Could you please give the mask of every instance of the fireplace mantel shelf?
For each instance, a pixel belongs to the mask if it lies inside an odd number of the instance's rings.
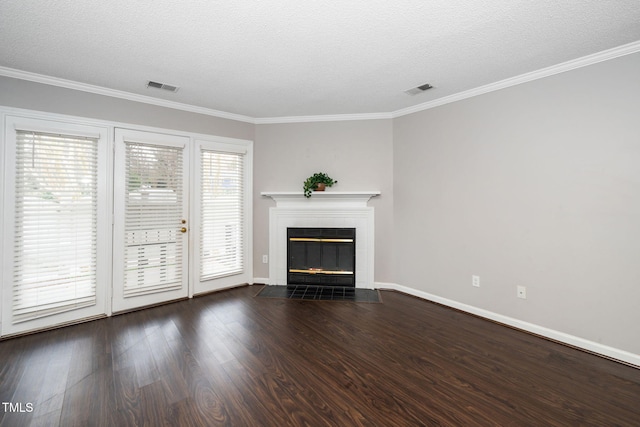
[[[301,191],[277,192],[268,191],[260,193],[262,196],[269,197],[276,201],[276,206],[281,207],[295,205],[302,206],[306,206],[331,203],[349,204],[353,205],[366,206],[367,202],[373,197],[381,195],[380,191],[333,191],[313,192],[310,198],[304,197],[304,193]]]
[[[322,191],[320,192],[314,191],[313,194],[321,197],[330,196],[341,197],[339,198],[351,197],[362,198],[363,196],[367,196],[370,198],[381,194],[381,191]],[[280,197],[301,197],[305,194],[301,191],[286,191],[280,192],[270,191],[261,192],[261,195],[271,197],[275,196]]]

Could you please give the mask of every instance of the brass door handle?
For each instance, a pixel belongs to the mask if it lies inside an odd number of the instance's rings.
[[[183,227],[179,230],[183,233],[186,233],[187,232],[187,228],[186,227]]]

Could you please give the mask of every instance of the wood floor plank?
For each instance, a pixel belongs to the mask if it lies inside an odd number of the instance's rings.
[[[165,339],[164,328],[152,333],[149,337],[149,344],[153,351],[153,356],[160,375],[161,384],[164,386],[164,391],[168,403],[172,404],[189,397],[189,387],[179,368],[180,364],[179,362],[185,350],[179,346],[174,342],[171,344]]]
[[[34,418],[26,405],[35,405],[40,394],[40,390],[44,387],[45,377],[49,361],[49,355],[56,347],[56,343],[52,341],[52,336],[46,336],[34,351],[29,351],[22,353],[21,358],[22,363],[24,364],[20,378],[16,380],[8,378],[7,384],[15,383],[15,387],[12,391],[10,400],[3,401],[2,412],[4,416],[0,425],[15,426],[26,426],[30,425]],[[52,411],[50,402],[45,401],[40,414],[48,414]],[[16,409],[7,411],[4,407],[5,402],[19,406]],[[54,416],[59,416],[59,408],[53,408]],[[28,337],[25,337],[25,341],[34,341]],[[4,388],[4,381],[1,386]],[[10,394],[4,392],[1,394]]]
[[[73,347],[65,345],[62,339],[57,344],[54,351],[48,351],[47,367],[43,377],[44,379],[33,403],[35,407],[39,408],[38,415],[30,425],[50,425],[52,420],[58,420],[61,418],[62,410],[67,384],[66,384],[71,366]]]
[[[143,424],[143,420],[141,391],[137,386],[137,382],[135,376],[135,369],[132,367],[120,369],[114,372],[115,405],[117,413],[117,419],[124,425],[130,426]]]
[[[349,393],[341,398],[349,400],[351,405],[357,404],[365,414],[376,412],[376,422],[383,416],[386,422],[391,422],[395,418],[399,417],[405,421],[417,424],[424,422],[431,424],[437,422],[432,411],[425,411],[415,399],[395,377],[395,370],[393,375],[385,375],[385,370],[380,364],[370,363],[361,355],[353,352],[353,341],[344,346],[332,344],[332,336],[341,334],[334,328],[330,328],[325,331],[314,330],[313,320],[306,326],[303,315],[300,321],[292,327],[298,328],[302,335],[306,329],[311,332],[304,335],[302,340],[307,347],[302,350],[305,355],[313,354],[315,371],[324,382],[331,378],[335,380],[332,394],[336,394],[337,390],[345,390]],[[306,302],[301,302],[299,307],[306,311],[309,319],[317,319],[313,311],[321,306],[308,306]],[[460,422],[464,421],[453,418],[449,422]],[[409,378],[410,384],[415,382],[415,378]],[[294,348],[289,348],[288,352],[294,352]],[[445,414],[437,414],[441,419]],[[394,389],[394,394],[388,391]],[[354,340],[358,338],[354,334]]]
[[[23,363],[9,363],[9,361],[16,360],[21,360],[29,356],[25,355],[25,347],[28,347],[28,337],[22,337],[24,338],[11,340],[11,345],[4,345],[0,344],[0,362],[5,362],[0,364],[0,395],[0,402],[10,402],[14,400],[13,397],[27,365]],[[6,412],[0,410],[0,420],[1,422]]]
[[[640,426],[640,370],[398,292],[382,291],[382,304],[318,301],[299,301],[254,297],[259,287],[244,287],[29,336],[0,341],[0,398],[8,402],[34,402],[33,413],[0,411],[0,426],[279,426],[406,426],[410,425],[479,426],[511,425],[520,426]]]
[[[371,405],[377,405],[379,409],[377,413],[378,419],[388,406],[396,409],[386,410],[396,418],[403,410],[403,405],[394,400],[395,396],[375,385],[380,379],[378,367],[360,365],[357,371],[350,368],[354,358],[350,352],[345,353],[337,346],[326,347],[325,339],[335,333],[330,329],[325,334],[305,333],[305,328],[300,325],[304,322],[303,317],[298,321],[285,328],[277,323],[271,323],[270,317],[264,317],[261,321],[265,327],[271,326],[267,336],[277,336],[278,342],[277,348],[281,349],[281,354],[274,359],[284,360],[292,367],[298,365],[302,366],[294,375],[304,377],[305,383],[325,384],[329,386],[320,398],[328,407],[341,408],[342,413],[357,413],[342,422],[346,425],[359,425],[367,423],[366,414],[371,413]],[[313,305],[305,307],[306,302],[297,302],[298,306],[288,305],[289,309],[299,309],[312,319],[313,315],[308,309],[319,307]],[[365,372],[365,378],[353,378],[361,372]],[[305,371],[312,373],[313,377],[304,376]],[[315,369],[307,369],[310,364]],[[359,400],[351,398],[355,394]],[[345,408],[344,401],[349,402]],[[405,414],[409,419],[411,414]]]
[[[106,337],[104,329],[105,323],[101,321],[70,327],[71,347],[70,368],[65,387],[65,394],[60,419],[60,425],[69,426],[80,426],[92,424],[99,426],[111,425],[113,421],[112,414],[115,410],[112,362],[106,353],[107,346],[105,342]]]

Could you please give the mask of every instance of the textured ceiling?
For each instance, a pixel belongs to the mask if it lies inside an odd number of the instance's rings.
[[[0,66],[254,118],[348,114],[388,113],[438,99],[640,40],[640,0],[395,0],[309,1],[289,0],[259,1],[179,0],[0,0]],[[176,94],[146,88],[148,79],[181,87]],[[436,88],[412,97],[403,91],[430,82]]]

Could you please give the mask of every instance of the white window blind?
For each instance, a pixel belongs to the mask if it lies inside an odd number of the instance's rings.
[[[125,260],[124,296],[139,295],[181,288],[182,284],[183,237],[180,231],[182,218],[183,181],[182,160],[183,152],[181,148],[150,145],[130,142],[126,142],[125,158],[126,168],[125,235]]]
[[[16,130],[15,226],[12,316],[14,324],[96,304],[97,221],[97,201],[98,139],[64,135]]]
[[[201,152],[201,195],[200,264],[200,281],[223,276],[242,273],[244,268],[243,250],[244,246],[244,232],[243,228],[244,220],[244,154],[203,150]]]

